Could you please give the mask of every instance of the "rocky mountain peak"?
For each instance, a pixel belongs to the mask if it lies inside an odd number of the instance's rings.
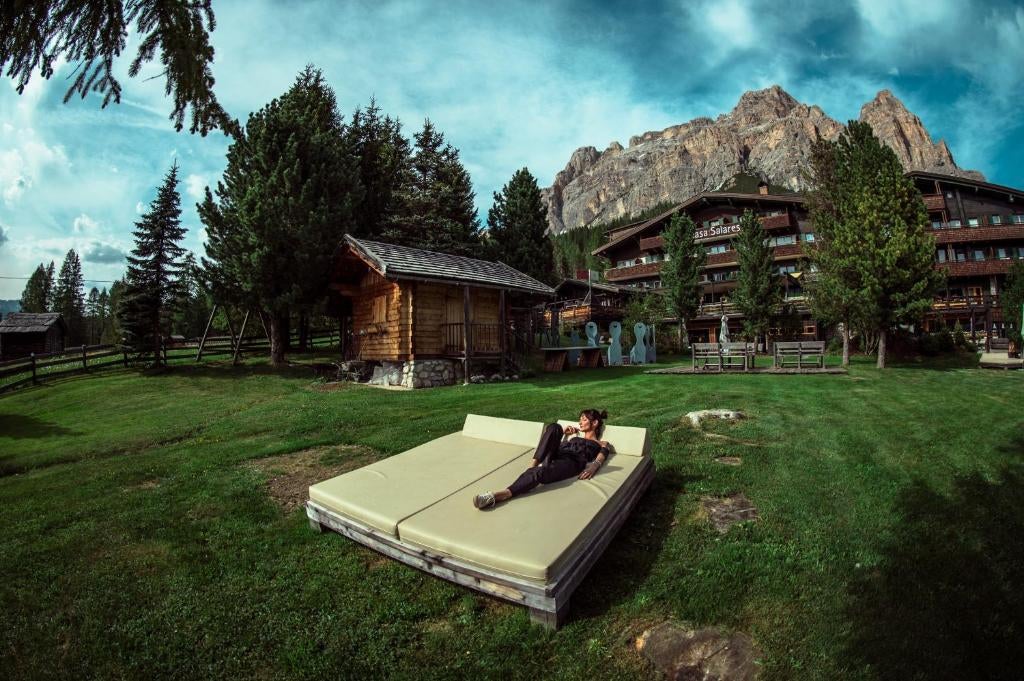
[[[844,127],[815,105],[803,105],[777,84],[768,88],[744,93],[730,113],[715,118],[701,117],[658,131],[649,131],[630,138],[628,148],[612,141],[602,153],[592,146],[578,148],[550,187],[541,191],[548,208],[549,227],[553,233],[640,213],[662,202],[682,201],[701,192],[714,190],[741,171],[766,178],[774,185],[793,191],[803,190],[811,146],[817,137],[837,139]],[[876,135],[893,149],[905,168],[985,179],[980,173],[959,169],[944,141],[933,142],[923,124],[890,90],[883,90],[861,108],[860,120],[870,123]]]

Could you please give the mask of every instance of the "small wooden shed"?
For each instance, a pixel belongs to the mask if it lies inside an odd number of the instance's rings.
[[[555,296],[552,288],[505,264],[355,238],[347,235],[335,255],[330,285],[332,292],[342,298],[351,312],[347,337],[358,347],[352,354],[362,359],[402,365],[391,369],[402,374],[400,384],[414,388],[468,380],[470,360],[486,360],[504,367],[509,357],[514,310],[527,310],[540,300]]]
[[[5,360],[28,356],[33,353],[39,354],[64,351],[67,327],[60,313],[29,313],[19,312],[10,314],[0,322],[0,358]]]

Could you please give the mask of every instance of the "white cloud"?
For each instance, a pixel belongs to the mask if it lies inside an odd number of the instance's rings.
[[[758,33],[751,15],[751,10],[748,4],[742,0],[725,0],[723,1],[713,1],[704,6],[702,13],[706,28],[714,34],[715,38],[714,43],[723,52],[728,52],[735,48],[748,48],[756,44],[758,37]]]
[[[136,214],[141,215],[146,212],[147,208],[146,204],[141,201],[136,203],[135,210]]]
[[[196,199],[201,200],[204,196],[205,187],[211,183],[205,176],[197,174],[189,174],[185,180],[186,193],[190,196]]]
[[[73,220],[72,231],[76,234],[94,234],[98,231],[100,224],[85,213],[82,213]]]
[[[8,228],[4,225],[0,223],[0,248],[9,240]]]

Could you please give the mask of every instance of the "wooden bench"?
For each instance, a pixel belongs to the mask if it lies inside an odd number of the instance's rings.
[[[713,369],[720,371],[728,369],[742,370],[747,371],[753,366],[754,348],[754,343],[733,342],[724,344],[716,343],[695,343],[691,345],[693,371]]]
[[[797,341],[795,342],[775,342],[773,348],[773,366],[778,369],[787,368],[794,368],[801,369],[806,366],[818,368],[824,368],[825,341]]]

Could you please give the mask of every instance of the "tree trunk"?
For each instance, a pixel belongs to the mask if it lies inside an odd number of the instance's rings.
[[[271,357],[272,366],[277,367],[282,367],[285,363],[285,352],[287,344],[288,322],[289,316],[287,312],[271,312],[270,317]]]
[[[842,326],[843,327],[842,334],[843,345],[842,356],[842,367],[849,367],[850,349],[850,336],[849,323],[845,321]]]
[[[298,352],[305,352],[308,350],[309,326],[309,316],[307,311],[304,310],[300,312],[299,321],[299,327]]]
[[[886,348],[887,330],[883,328],[879,331],[878,342],[878,351],[876,368],[880,369],[885,369]]]

